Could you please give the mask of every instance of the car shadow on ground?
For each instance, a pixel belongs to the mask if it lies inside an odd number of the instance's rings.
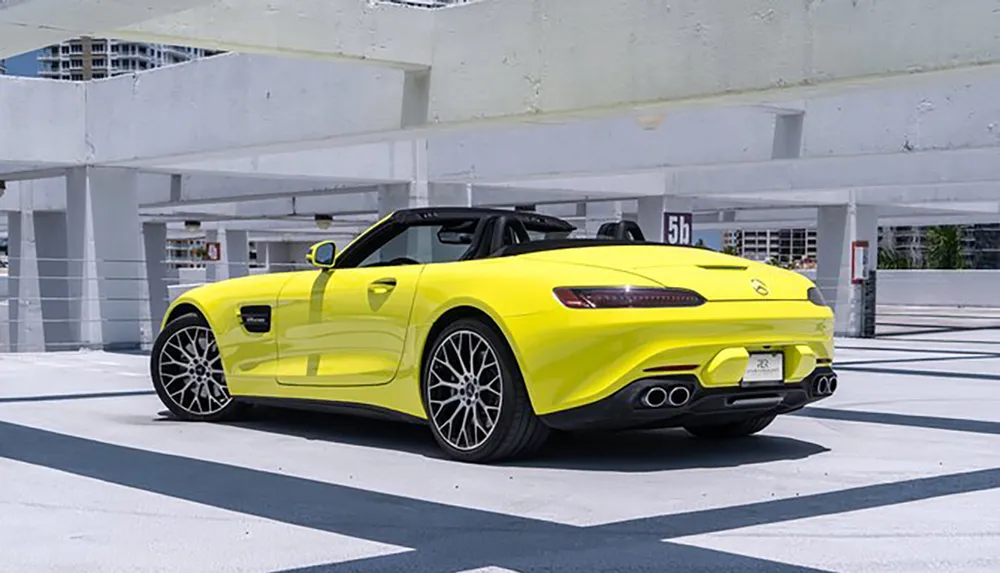
[[[766,434],[767,430],[760,435],[730,440],[709,440],[693,438],[681,430],[666,429],[607,433],[558,433],[553,435],[543,449],[529,458],[505,462],[502,466],[599,471],[643,472],[709,468],[721,468],[802,459],[829,451],[821,445],[793,438]],[[265,407],[257,407],[247,419],[226,424],[249,430],[297,437],[309,440],[373,447],[418,454],[430,458],[445,459],[426,426],[327,413]],[[171,419],[166,412],[162,412],[163,419]]]

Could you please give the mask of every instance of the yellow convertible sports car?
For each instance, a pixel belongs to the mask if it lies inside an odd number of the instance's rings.
[[[838,385],[832,366],[832,312],[812,282],[797,273],[704,249],[648,242],[633,222],[607,223],[595,238],[576,238],[570,223],[538,213],[454,207],[400,210],[372,226],[338,254],[332,241],[317,243],[306,256],[315,270],[268,274],[220,281],[187,291],[170,305],[151,355],[151,376],[158,395],[173,414],[184,420],[217,421],[233,419],[255,404],[350,411],[394,417],[429,425],[436,441],[453,459],[480,462],[523,456],[538,448],[553,430],[574,430],[682,427],[695,436],[714,438],[746,436],[763,430],[774,418],[831,395]]]

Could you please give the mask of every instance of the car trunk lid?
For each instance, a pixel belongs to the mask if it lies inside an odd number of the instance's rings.
[[[620,270],[642,276],[667,286],[694,290],[710,301],[750,301],[805,300],[811,282],[806,278],[784,269],[700,248],[640,244],[599,246],[563,249],[534,253],[528,256],[535,259]]]

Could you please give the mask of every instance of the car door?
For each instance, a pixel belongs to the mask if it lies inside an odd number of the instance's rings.
[[[405,265],[392,267],[353,268],[301,273],[282,289],[276,320],[278,355],[277,382],[284,385],[335,386],[379,385],[389,382],[395,375],[401,358],[413,302],[423,265]]]
[[[301,273],[286,284],[279,296],[275,320],[278,353],[277,382],[284,385],[323,386],[356,386],[385,384],[393,379],[401,361],[411,314],[421,275],[427,264],[457,261],[468,248],[468,241],[441,238],[448,236],[439,225],[403,225],[381,229],[346,249],[333,269]]]

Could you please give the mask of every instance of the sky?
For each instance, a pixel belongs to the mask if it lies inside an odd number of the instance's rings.
[[[35,51],[6,59],[7,75],[28,76],[37,76],[38,67],[37,56],[39,51]]]
[[[716,230],[710,231],[700,231],[694,230],[692,234],[693,241],[696,242],[700,239],[710,248],[717,250],[722,250],[722,233]]]

